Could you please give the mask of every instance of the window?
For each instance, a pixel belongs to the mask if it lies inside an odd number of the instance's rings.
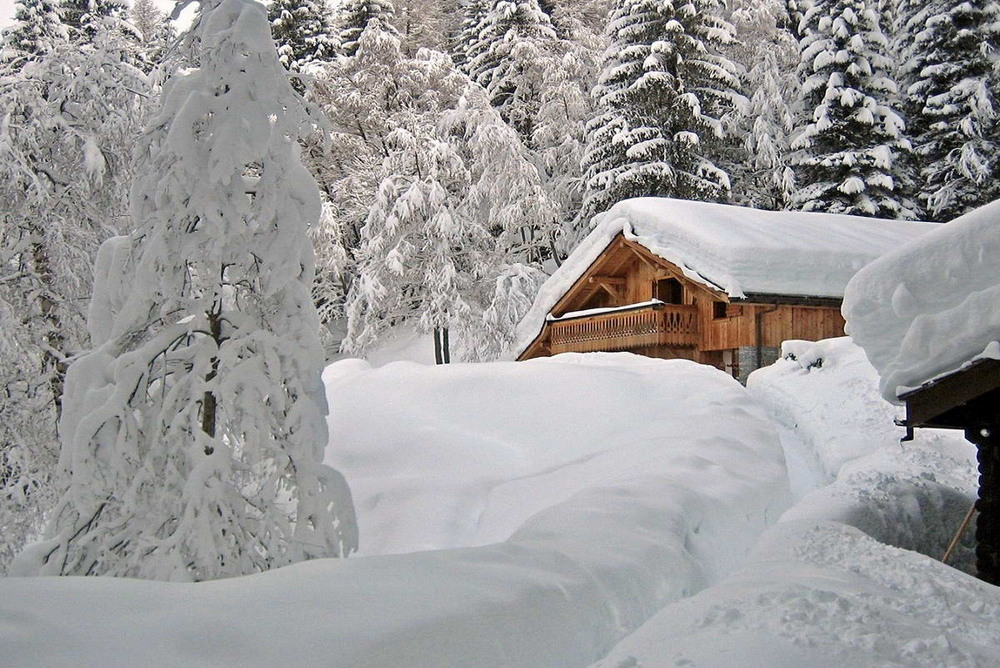
[[[717,301],[713,303],[713,319],[719,319],[727,317],[727,302],[722,302]]]
[[[654,298],[668,304],[683,304],[683,286],[676,278],[667,278],[655,282],[654,287]]]

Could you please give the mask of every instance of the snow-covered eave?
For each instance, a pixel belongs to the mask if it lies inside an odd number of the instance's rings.
[[[653,299],[647,301],[625,305],[618,307],[607,307],[568,312],[560,316],[554,316],[550,313],[546,318],[546,322],[557,322],[613,313],[619,313],[642,309],[650,307],[661,306],[666,303],[658,299]]]
[[[973,370],[978,367],[986,366],[992,369],[996,367],[996,363],[1000,361],[1000,341],[991,341],[982,352],[966,361],[957,367],[938,374],[915,387],[900,386],[896,387],[896,396],[902,402],[906,402],[922,392],[930,390],[959,375]]]
[[[817,306],[840,307],[843,301],[842,295],[803,295],[768,293],[747,293],[741,297],[731,297],[729,301],[748,304],[783,304],[805,306]]]

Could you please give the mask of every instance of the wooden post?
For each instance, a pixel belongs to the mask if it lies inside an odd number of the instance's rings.
[[[976,506],[979,513],[976,524],[976,562],[977,574],[980,579],[995,585],[1000,585],[1000,417],[994,415],[983,415],[979,425],[965,430],[965,438],[977,446],[977,456],[979,464],[979,498]]]

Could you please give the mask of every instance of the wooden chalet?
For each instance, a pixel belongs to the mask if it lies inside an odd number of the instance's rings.
[[[606,214],[593,233],[542,289],[533,311],[522,325],[527,335],[516,359],[523,360],[569,352],[626,351],[658,358],[681,358],[712,365],[743,381],[751,371],[775,361],[782,341],[790,339],[816,340],[844,335],[845,322],[840,312],[843,289],[854,270],[901,240],[923,231],[923,225],[838,216],[781,212],[767,212],[722,205],[647,198],[622,202]],[[839,254],[824,252],[840,243],[850,246],[836,229],[847,218],[853,232],[859,223],[883,229],[879,243],[863,243],[859,259],[856,245]],[[808,228],[808,234],[795,233],[798,223]],[[840,265],[840,271],[831,271],[823,262]],[[807,281],[793,274],[807,272]],[[795,257],[782,258],[783,249]]]

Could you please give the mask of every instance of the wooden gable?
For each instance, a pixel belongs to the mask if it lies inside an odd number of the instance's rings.
[[[600,255],[552,308],[552,315],[558,317],[570,312],[605,306],[621,306],[648,301],[654,297],[652,286],[654,281],[672,278],[683,284],[686,294],[699,295],[706,299],[728,301],[728,296],[720,290],[712,290],[687,278],[679,267],[653,254],[642,246],[625,238],[620,232]],[[594,297],[599,294],[607,294],[613,303],[594,305]],[[686,303],[691,303],[691,297],[687,297]]]

